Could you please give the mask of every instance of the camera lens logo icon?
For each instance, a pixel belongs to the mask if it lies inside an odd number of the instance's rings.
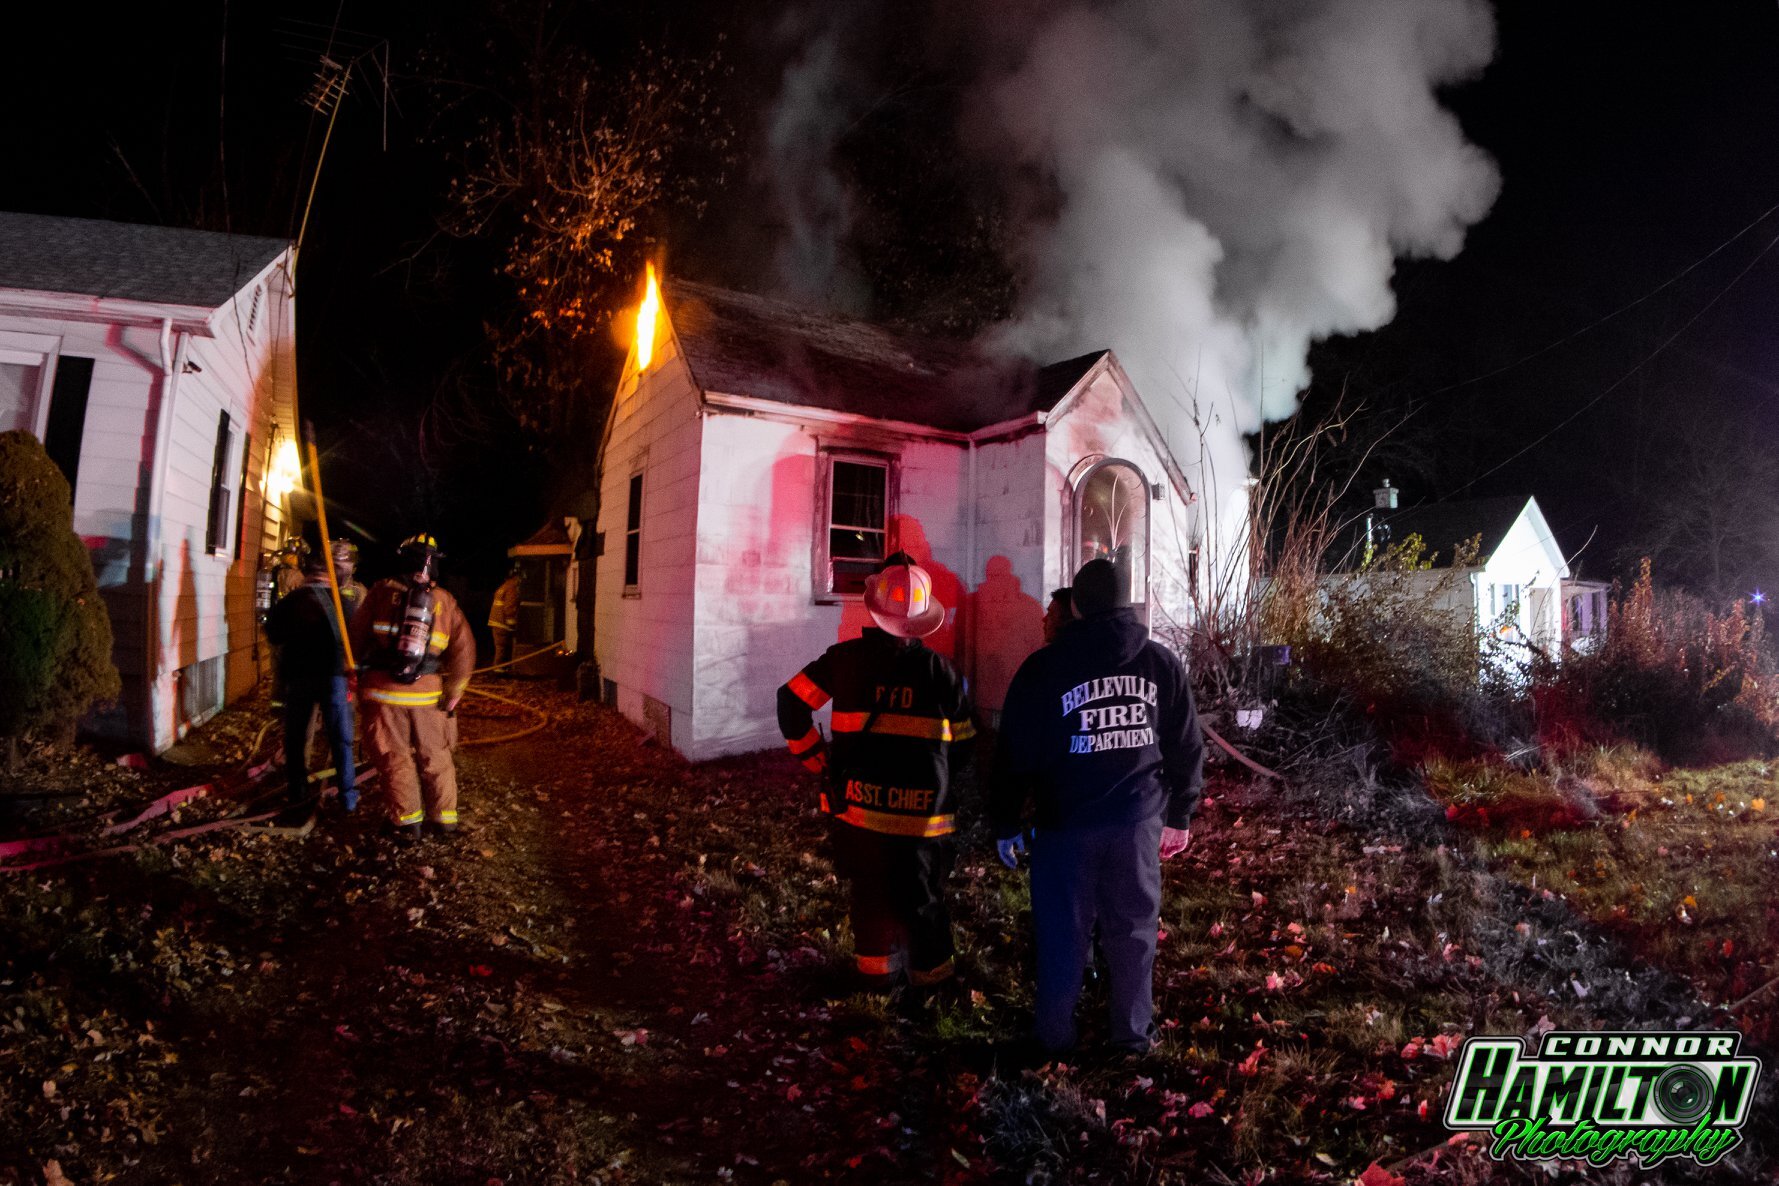
[[[1691,1125],[1704,1116],[1709,1109],[1711,1101],[1711,1082],[1703,1072],[1691,1065],[1679,1065],[1668,1068],[1658,1079],[1653,1090],[1653,1099],[1657,1109],[1674,1124]]]

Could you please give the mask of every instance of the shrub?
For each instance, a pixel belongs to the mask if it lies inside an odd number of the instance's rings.
[[[0,624],[0,740],[9,766],[20,739],[32,734],[53,737],[66,734],[93,703],[115,697],[121,686],[111,659],[112,636],[107,611],[99,595],[89,554],[72,527],[72,500],[68,483],[33,435],[18,431],[0,433]]]
[[[1779,726],[1779,677],[1766,641],[1762,616],[1738,600],[1726,613],[1716,613],[1694,595],[1654,587],[1650,562],[1646,558],[1630,590],[1615,590],[1610,603],[1606,640],[1595,652],[1567,654],[1561,666],[1541,674],[1537,696],[1542,734],[1559,747],[1627,739],[1647,745],[1669,760],[1719,759],[1771,749]]]
[[[1440,566],[1419,536],[1411,536],[1366,559],[1357,571],[1324,578],[1314,613],[1298,613],[1290,623],[1293,653],[1304,674],[1322,688],[1349,696],[1395,745],[1399,756],[1415,760],[1424,752],[1461,754],[1500,744],[1519,720],[1528,657],[1513,653],[1494,630],[1479,629],[1470,611],[1468,568],[1476,564],[1477,541],[1459,547],[1448,565]]]

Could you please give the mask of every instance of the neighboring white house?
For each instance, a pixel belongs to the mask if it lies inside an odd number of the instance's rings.
[[[68,218],[0,212],[0,430],[25,429],[41,438],[73,487],[75,528],[89,546],[115,638],[114,658],[124,681],[121,702],[88,722],[91,729],[159,751],[255,684],[268,658],[257,637],[253,579],[260,555],[283,533],[285,496],[300,479],[292,424],[295,372],[290,246],[285,240]]]
[[[608,700],[688,757],[701,759],[776,745],[775,690],[802,665],[870,622],[861,602],[862,580],[885,553],[904,548],[934,572],[936,594],[952,614],[929,643],[960,665],[981,708],[993,716],[1019,663],[1039,645],[1047,597],[1086,559],[1107,554],[1124,566],[1151,625],[1190,622],[1196,523],[1192,492],[1122,368],[1105,350],[1045,367],[989,360],[961,345],[913,338],[776,301],[692,283],[669,284],[652,332],[639,332],[619,387],[604,451],[593,642]]]
[[[1563,636],[1562,588],[1569,575],[1568,564],[1535,498],[1516,496],[1435,503],[1406,508],[1396,507],[1398,491],[1386,484],[1374,493],[1374,508],[1364,519],[1365,543],[1375,552],[1391,544],[1402,544],[1412,535],[1420,537],[1435,566],[1425,577],[1429,585],[1443,580],[1459,550],[1476,540],[1478,553],[1448,594],[1449,607],[1479,629],[1493,630],[1507,643],[1528,643],[1556,657]]]

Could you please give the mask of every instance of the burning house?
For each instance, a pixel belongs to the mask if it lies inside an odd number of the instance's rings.
[[[992,718],[1019,663],[1040,644],[1047,595],[1087,559],[1106,555],[1120,565],[1150,626],[1163,632],[1191,621],[1196,577],[1194,493],[1116,357],[1104,350],[1044,366],[989,358],[962,344],[915,338],[761,297],[679,280],[657,288],[652,274],[605,438],[593,620],[604,698],[689,758],[702,759],[776,745],[774,690],[807,659],[870,623],[861,601],[864,578],[883,555],[902,548],[930,568],[949,619],[927,642],[959,664],[984,714]]]

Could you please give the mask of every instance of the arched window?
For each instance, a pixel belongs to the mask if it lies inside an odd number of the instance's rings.
[[[1132,604],[1147,607],[1149,585],[1149,485],[1142,471],[1130,461],[1112,458],[1096,461],[1083,472],[1075,487],[1074,540],[1072,572],[1096,557],[1110,559],[1125,579]]]

